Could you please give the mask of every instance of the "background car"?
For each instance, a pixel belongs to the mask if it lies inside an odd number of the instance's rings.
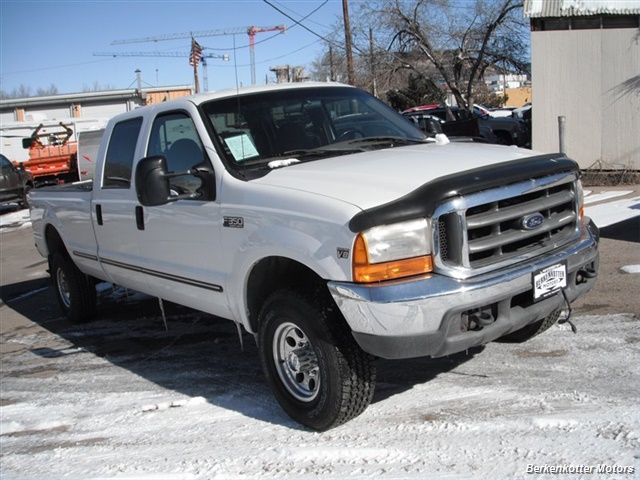
[[[489,125],[480,125],[477,118],[471,118],[466,120],[452,121],[446,121],[439,117],[418,111],[406,111],[402,114],[411,121],[423,131],[429,134],[438,132],[433,132],[433,123],[439,125],[440,130],[449,137],[471,137],[475,139],[481,139],[488,143],[499,143],[498,139]]]
[[[4,155],[0,154],[0,204],[11,203],[17,203],[24,208],[28,207],[27,194],[34,185],[33,177],[31,173],[24,170],[23,168],[14,166]]]
[[[474,112],[472,116],[468,111],[457,106],[450,106],[449,108],[454,117],[454,121],[467,121],[471,118],[477,119],[480,129],[489,127],[497,139],[496,143],[506,145],[527,146],[530,142],[521,119],[512,117],[501,117],[495,118],[474,107]],[[415,107],[405,110],[403,114],[415,113],[418,112],[435,116],[445,121],[449,121],[446,107],[441,105],[436,107],[429,106]]]

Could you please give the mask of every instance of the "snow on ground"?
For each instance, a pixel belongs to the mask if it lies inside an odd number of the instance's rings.
[[[8,233],[8,232],[23,228],[31,228],[31,223],[29,211],[28,209],[18,209],[17,205],[9,204],[11,205],[0,205],[0,233]]]
[[[628,315],[577,318],[578,335],[561,325],[522,345],[496,344],[446,358],[380,362],[377,388],[373,403],[361,416],[338,428],[320,434],[300,427],[282,412],[270,392],[259,369],[256,349],[249,336],[244,339],[245,351],[241,351],[233,324],[190,315],[169,316],[169,332],[154,318],[109,319],[61,329],[22,331],[9,340],[25,347],[6,357],[4,369],[11,372],[2,383],[2,478],[7,480],[64,479],[227,479],[286,478],[305,479],[542,478],[528,474],[526,469],[552,465],[561,468],[633,468],[636,474],[578,475],[563,478],[636,478],[640,467],[640,411],[637,406],[640,377],[638,318]]]
[[[640,215],[640,197],[634,197],[636,198],[626,199],[594,205],[585,205],[585,214],[593,219],[598,227],[603,228],[635,217]]]

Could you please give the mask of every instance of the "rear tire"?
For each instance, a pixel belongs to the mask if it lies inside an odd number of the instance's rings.
[[[556,323],[560,315],[561,311],[557,310],[545,318],[528,325],[518,330],[500,338],[496,341],[507,343],[522,343],[542,333],[547,330]]]
[[[95,286],[92,278],[82,273],[72,261],[67,256],[60,252],[52,253],[50,264],[50,273],[57,302],[60,308],[67,318],[73,322],[79,323],[88,321],[95,315],[97,303],[97,298]]]
[[[28,194],[32,187],[28,185],[27,185],[23,191],[23,194],[21,199],[19,202],[19,206],[24,209],[28,209],[29,207],[28,198]]]
[[[512,138],[510,134],[508,132],[504,131],[496,131],[498,132],[494,132],[497,139],[497,144],[509,146],[513,144]]]
[[[310,298],[288,288],[272,294],[267,300],[259,316],[258,346],[261,363],[269,384],[277,400],[288,415],[298,422],[315,430],[324,431],[353,419],[365,410],[371,402],[375,387],[376,372],[374,358],[360,349],[337,308],[328,299]]]

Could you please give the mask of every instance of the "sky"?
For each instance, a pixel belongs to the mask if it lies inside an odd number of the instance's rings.
[[[267,77],[271,83],[276,78],[270,67],[285,65],[309,67],[325,48],[325,42],[319,37],[329,35],[342,21],[342,0],[268,0],[273,5],[303,25],[299,25],[262,0],[151,1],[139,0],[66,0],[0,0],[0,90],[9,93],[23,85],[30,88],[32,96],[40,88],[57,87],[58,93],[76,93],[92,89],[96,86],[117,89],[135,88],[136,70],[140,69],[143,86],[193,85],[194,80],[188,57],[96,56],[95,53],[189,52],[191,43],[188,37],[190,32],[226,31],[250,26],[270,28],[285,24],[286,34],[275,31],[260,33],[255,35],[256,84],[264,84]],[[196,41],[205,48],[204,53],[229,56],[229,62],[215,57],[207,60],[208,91],[251,83],[249,36],[244,33],[234,35],[196,36]],[[114,41],[166,36],[172,34],[185,34],[185,38],[169,40],[111,45]],[[204,91],[203,74],[200,69],[200,85]]]

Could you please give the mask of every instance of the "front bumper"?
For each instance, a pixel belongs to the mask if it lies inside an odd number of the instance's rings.
[[[328,287],[335,301],[352,330],[355,339],[366,352],[384,358],[408,358],[424,356],[437,357],[463,351],[471,347],[482,345],[548,316],[565,305],[565,299],[571,302],[591,289],[595,282],[595,275],[577,275],[582,271],[597,272],[599,259],[597,227],[591,223],[583,231],[579,241],[530,262],[464,280],[460,280],[435,274],[381,284],[367,285],[342,282],[329,282]],[[567,265],[567,286],[563,292],[533,303],[533,273],[560,262]],[[470,311],[480,311],[491,317],[481,328],[471,330],[464,328]]]

